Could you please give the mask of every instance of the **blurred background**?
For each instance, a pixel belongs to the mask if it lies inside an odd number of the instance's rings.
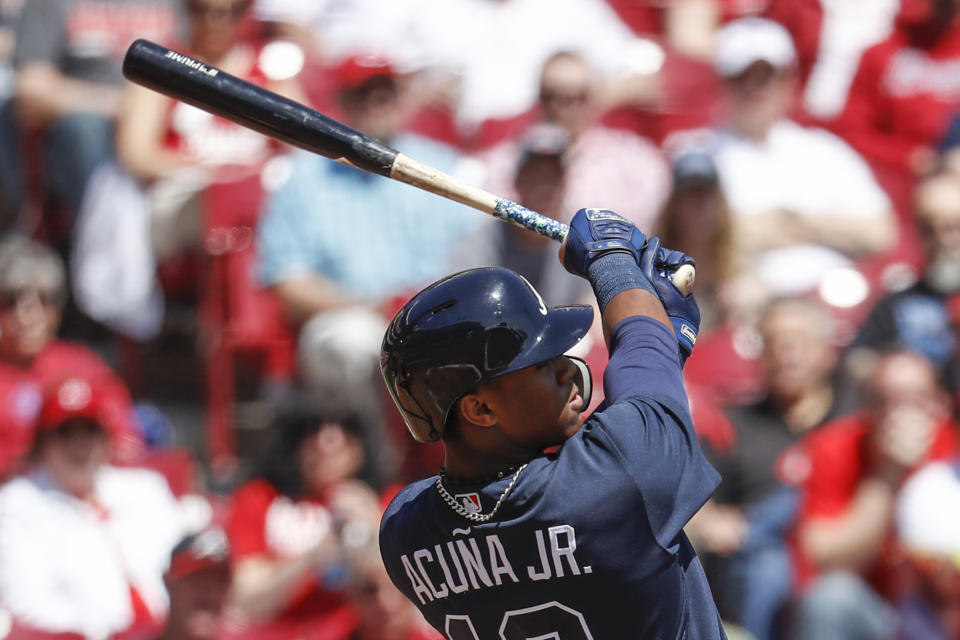
[[[703,560],[731,638],[959,640],[960,608],[960,1],[948,0],[0,0],[0,638],[438,639],[386,578],[375,540],[379,515],[400,485],[435,474],[443,461],[440,445],[415,445],[384,391],[377,360],[385,324],[411,294],[454,269],[500,264],[523,273],[551,304],[592,301],[588,285],[562,270],[554,243],[436,196],[297,150],[123,80],[119,62],[134,38],[154,40],[322,111],[421,161],[565,222],[582,206],[612,209],[696,259],[702,334],[684,371],[696,429],[724,483],[687,528]],[[600,377],[607,358],[599,329],[576,347]]]

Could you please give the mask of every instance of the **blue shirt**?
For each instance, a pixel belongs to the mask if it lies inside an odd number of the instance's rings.
[[[310,274],[322,275],[353,295],[374,299],[422,286],[446,274],[450,248],[465,234],[478,225],[482,213],[403,183],[359,170],[307,152],[296,152],[289,180],[270,197],[258,230],[259,278],[265,286]],[[393,142],[396,148],[413,158],[448,173],[454,171],[458,156],[451,148],[414,135],[399,135]]]
[[[380,541],[383,558],[393,582],[418,606],[430,623],[452,640],[555,638],[565,640],[688,639],[721,639],[725,637],[701,564],[681,529],[718,486],[719,476],[703,457],[690,421],[674,332],[652,318],[634,317],[620,322],[612,333],[612,355],[604,377],[606,401],[557,452],[533,459],[518,477],[516,485],[492,520],[479,525],[460,516],[440,497],[432,478],[410,485],[393,500],[382,520]],[[475,494],[483,513],[489,512],[508,484],[510,477],[489,484],[447,486],[452,494]]]

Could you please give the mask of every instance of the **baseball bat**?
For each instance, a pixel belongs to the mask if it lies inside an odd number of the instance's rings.
[[[397,180],[461,203],[554,240],[563,241],[568,231],[568,226],[507,199],[496,196],[407,156],[385,144],[307,106],[234,76],[189,56],[144,39],[138,39],[130,46],[123,60],[123,75],[133,82],[289,144],[366,171]],[[673,275],[674,284],[685,294],[692,290],[695,273],[692,267],[685,265]]]

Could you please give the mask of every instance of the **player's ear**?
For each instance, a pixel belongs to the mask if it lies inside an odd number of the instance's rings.
[[[459,409],[462,420],[467,424],[484,427],[493,426],[497,421],[497,417],[484,397],[482,393],[468,393],[462,397],[458,402]]]

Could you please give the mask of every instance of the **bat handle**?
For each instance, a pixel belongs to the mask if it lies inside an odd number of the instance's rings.
[[[562,242],[569,231],[568,225],[529,209],[507,199],[498,198],[492,214],[496,217],[508,222],[518,225],[545,237]]]
[[[498,198],[493,212],[494,216],[511,223],[521,226],[542,236],[562,242],[569,231],[568,225],[529,209],[509,200]],[[695,272],[692,266],[684,265],[670,277],[674,284],[683,295],[687,295],[692,291],[695,277]]]

